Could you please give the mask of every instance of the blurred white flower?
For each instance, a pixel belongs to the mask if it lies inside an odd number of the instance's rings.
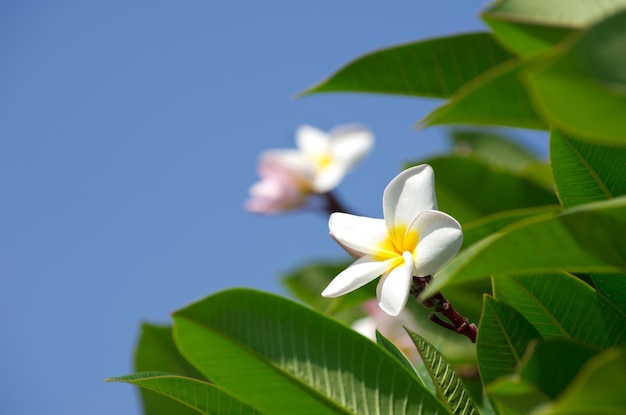
[[[296,149],[276,149],[263,152],[260,157],[258,172],[261,180],[250,188],[250,198],[246,203],[246,208],[250,211],[258,213],[278,213],[301,207],[306,204],[309,195],[326,193],[335,188],[341,181],[347,172],[369,152],[373,145],[374,139],[372,133],[364,127],[356,125],[346,125],[334,128],[327,133],[308,125],[302,125],[296,131]]]
[[[307,172],[298,170],[296,165],[292,166],[287,157],[276,157],[271,151],[261,155],[258,167],[258,173],[261,179],[249,189],[250,198],[246,201],[245,206],[248,211],[256,213],[274,214],[298,208],[305,204],[310,193],[309,183],[306,179]]]
[[[396,176],[385,189],[383,197],[383,209],[384,219],[376,219],[343,213],[333,213],[329,220],[330,235],[352,255],[358,258],[353,264],[336,276],[321,294],[326,297],[336,297],[357,289],[382,275],[377,287],[377,300],[380,308],[388,314],[394,316],[398,315],[406,304],[414,276],[425,276],[432,275],[457,254],[461,246],[463,237],[460,225],[454,218],[437,210],[437,205],[434,187],[434,173],[430,165],[420,165],[408,169]]]

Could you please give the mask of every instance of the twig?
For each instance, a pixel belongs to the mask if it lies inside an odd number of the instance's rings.
[[[429,317],[430,320],[442,327],[468,337],[472,343],[476,343],[477,330],[476,326],[468,322],[468,320],[460,315],[443,295],[440,292],[421,302],[425,307],[434,309],[434,311]],[[413,277],[413,285],[411,289],[411,295],[418,299],[419,295],[423,292],[432,278],[430,275],[423,277]],[[435,313],[439,313],[445,317],[448,321],[443,320]]]

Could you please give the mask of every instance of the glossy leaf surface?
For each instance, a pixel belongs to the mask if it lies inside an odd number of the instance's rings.
[[[518,312],[506,304],[489,296],[485,296],[483,314],[479,328],[477,340],[477,358],[480,374],[484,384],[487,385],[499,378],[511,375],[519,365],[528,346],[531,341],[541,338],[539,332]]]
[[[449,284],[465,283],[492,275],[515,275],[545,273],[562,270],[573,272],[626,272],[626,246],[623,242],[626,231],[626,196],[605,201],[582,205],[568,209],[559,214],[538,216],[514,224],[506,228],[500,233],[484,239],[466,249],[439,272],[423,295],[430,295]]]
[[[503,49],[488,33],[468,33],[422,41],[381,50],[368,54],[349,63],[326,80],[302,93],[305,94],[328,92],[364,92],[444,98],[448,97],[466,83],[492,67],[511,58],[511,54]]]
[[[202,373],[236,397],[240,397],[263,412],[275,414],[376,413],[404,414],[446,413],[445,409],[402,364],[370,340],[342,325],[298,304],[273,295],[245,289],[233,289],[210,296],[175,313],[175,337],[180,350]]]
[[[550,153],[552,170],[557,191],[561,204],[565,207],[626,195],[626,149],[618,148],[583,142],[553,130],[550,139]]]
[[[230,395],[214,385],[200,380],[159,372],[144,372],[110,379],[107,381],[130,383],[167,397],[184,405],[190,413],[198,413],[210,415],[256,415],[261,413],[250,406]],[[187,411],[170,413],[187,413]]]

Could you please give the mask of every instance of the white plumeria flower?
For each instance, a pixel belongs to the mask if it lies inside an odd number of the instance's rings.
[[[328,297],[337,297],[357,289],[382,275],[377,287],[377,300],[380,308],[388,314],[394,316],[398,315],[406,304],[414,276],[425,276],[432,275],[457,254],[461,246],[463,237],[460,224],[452,217],[437,210],[437,205],[434,187],[434,171],[429,165],[420,165],[408,169],[396,176],[385,189],[383,197],[383,209],[384,219],[376,219],[343,213],[334,213],[330,216],[329,225],[331,236],[347,251],[358,259],[345,270],[335,277],[321,295]]]
[[[301,156],[302,164],[300,170],[310,170],[310,185],[313,192],[318,193],[325,193],[335,188],[341,181],[348,171],[364,157],[372,148],[374,141],[373,134],[363,126],[355,125],[345,125],[333,128],[327,133],[309,125],[301,125],[296,132],[296,140],[297,150],[292,150],[291,154],[297,153]]]

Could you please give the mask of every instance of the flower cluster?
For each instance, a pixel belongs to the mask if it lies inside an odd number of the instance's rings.
[[[258,173],[261,179],[250,188],[250,197],[246,202],[246,209],[254,213],[273,214],[288,211],[305,206],[310,195],[327,193],[339,184],[347,172],[367,154],[373,146],[374,140],[372,133],[366,128],[356,125],[348,125],[337,127],[327,133],[308,125],[298,127],[296,134],[296,149],[279,149],[269,150],[261,154],[258,166]]]
[[[384,191],[383,200],[384,219],[376,219],[343,213],[333,213],[329,220],[330,234],[347,252],[358,259],[333,279],[321,295],[328,297],[336,297],[352,291],[381,276],[377,289],[377,300],[380,308],[388,314],[395,316],[399,314],[407,302],[414,276],[431,276],[457,254],[461,246],[463,237],[460,224],[452,217],[438,210],[434,187],[434,171],[429,165],[420,165],[405,170],[393,179]]]

